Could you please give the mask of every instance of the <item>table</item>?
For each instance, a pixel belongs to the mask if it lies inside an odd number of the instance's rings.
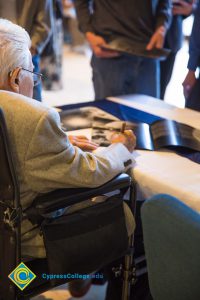
[[[136,161],[136,165],[132,171],[132,174],[138,184],[139,191],[138,195],[138,199],[141,200],[145,199],[158,193],[166,193],[178,198],[183,202],[200,213],[200,165],[189,160],[172,152],[164,150],[160,151],[151,151],[137,150],[133,155]],[[189,109],[181,109],[151,97],[142,95],[129,95],[116,98],[109,98],[109,100],[129,106],[161,117],[170,119],[190,125],[196,128],[200,129],[200,113]]]
[[[136,150],[133,154],[136,163],[131,173],[137,183],[138,187],[137,200],[143,200],[156,194],[161,193],[166,193],[178,198],[183,202],[200,213],[200,165],[191,161],[188,159],[167,150],[155,151]],[[107,98],[109,100],[129,106],[161,117],[170,119],[187,124],[200,129],[200,113],[189,109],[181,109],[154,98],[142,95],[129,95],[116,98]],[[78,133],[84,134],[91,138],[91,129],[87,129]]]
[[[118,103],[123,104],[127,106],[131,107],[147,112],[151,114],[165,118],[174,120],[194,127],[200,129],[200,113],[196,111],[190,109],[184,108],[179,108],[175,106],[168,104],[165,102],[149,96],[144,95],[140,95],[134,94],[136,95],[130,95],[119,97],[120,98],[112,97],[111,97],[107,99]]]

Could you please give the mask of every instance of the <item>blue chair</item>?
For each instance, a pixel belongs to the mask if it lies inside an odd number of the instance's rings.
[[[142,208],[142,221],[145,251],[146,255],[150,289],[154,300],[200,300],[200,214],[196,212],[184,204],[180,200],[168,195],[160,194],[153,197],[145,202]]]

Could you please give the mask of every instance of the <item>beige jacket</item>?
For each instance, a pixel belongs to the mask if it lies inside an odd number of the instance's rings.
[[[114,144],[103,150],[97,154],[85,152],[78,148],[71,145],[66,135],[62,130],[60,126],[60,119],[58,113],[52,108],[47,107],[39,102],[21,95],[5,91],[0,91],[0,106],[4,111],[13,153],[18,178],[20,185],[21,204],[23,208],[28,207],[36,196],[41,193],[45,193],[55,189],[71,187],[93,187],[101,185],[120,173],[126,170],[125,166],[127,161],[133,159],[128,150],[121,144]],[[30,230],[34,227],[28,222],[22,224],[23,253],[41,257],[45,255],[42,237],[38,235],[38,229]]]

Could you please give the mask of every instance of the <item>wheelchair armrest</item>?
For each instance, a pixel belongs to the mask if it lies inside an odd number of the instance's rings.
[[[106,183],[101,186],[94,188],[74,188],[62,189],[56,190],[46,194],[39,196],[35,198],[31,207],[35,209],[39,215],[50,213],[57,210],[86,200],[90,198],[110,192],[119,189],[128,188],[131,183],[131,177],[124,173],[119,175],[110,181]]]

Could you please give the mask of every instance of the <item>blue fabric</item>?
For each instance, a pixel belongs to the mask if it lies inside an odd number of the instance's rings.
[[[198,5],[195,14],[194,22],[192,32],[190,39],[189,50],[189,55],[190,53],[188,64],[188,69],[191,70],[196,71],[197,67],[199,66],[200,60],[200,36],[199,32],[200,26],[200,2],[199,0]]]
[[[60,108],[64,110],[73,109],[83,107],[91,106],[99,108],[113,115],[121,120],[133,122],[141,122],[149,124],[151,124],[156,121],[164,119],[157,116],[142,111],[137,109],[126,106],[122,104],[116,103],[109,100],[103,99],[104,100],[86,102],[84,103],[80,103],[68,105],[61,106]],[[184,157],[186,157],[194,162],[199,163],[200,163],[200,152],[187,149],[177,149],[175,152],[180,155]]]
[[[66,105],[59,107],[64,110],[73,109],[81,107],[84,107],[91,106],[99,108],[111,114],[120,119],[125,121],[138,122],[143,122],[149,124],[151,124],[156,121],[163,119],[159,117],[142,111],[137,109],[133,108],[104,99],[104,100],[86,102],[84,103],[79,103],[70,105]]]
[[[155,59],[136,56],[130,55],[123,55],[119,57],[115,58],[99,58],[94,55],[92,57],[91,63],[93,74],[93,82],[95,93],[95,100],[102,99],[111,96],[134,94],[143,94],[158,98],[160,98],[160,68],[159,61]]]
[[[38,85],[34,87],[33,92],[33,99],[40,101],[42,100],[41,93],[42,87],[41,83],[39,84]],[[40,71],[40,59],[39,55],[34,55],[32,58],[32,62],[34,66],[34,70],[32,71],[39,73]]]
[[[183,21],[183,16],[181,15],[174,15],[170,26],[167,32],[165,40],[165,48],[169,48],[172,52],[176,54],[181,47],[182,47],[183,39],[182,25]]]
[[[200,152],[194,150],[186,149],[177,149],[179,150],[174,151],[178,154],[191,160],[194,162],[198,163],[199,165],[200,163]]]

